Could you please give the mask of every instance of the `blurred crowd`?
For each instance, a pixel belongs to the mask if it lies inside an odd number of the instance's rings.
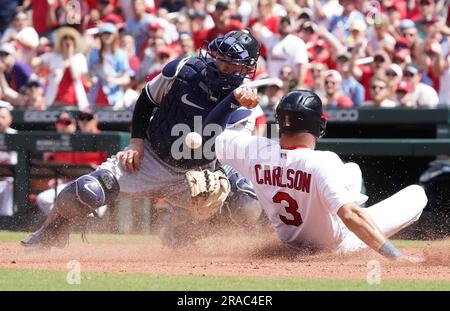
[[[256,78],[267,82],[261,90],[263,109],[273,109],[282,95],[287,91],[298,87],[313,89],[322,97],[325,105],[347,108],[367,106],[388,107],[425,107],[450,106],[450,92],[449,11],[448,0],[386,0],[374,1],[338,0],[221,0],[217,1],[191,0],[2,0],[0,4],[0,98],[15,107],[43,110],[50,107],[73,106],[83,111],[104,107],[115,109],[132,108],[143,85],[157,75],[167,62],[184,55],[196,56],[203,43],[231,30],[249,28],[263,45]]]
[[[132,109],[144,84],[160,73],[165,64],[178,57],[197,55],[205,42],[233,30],[250,29],[262,44],[261,54],[255,79],[260,80],[261,106],[266,114],[272,114],[281,97],[288,91],[298,88],[312,89],[320,95],[325,106],[346,108],[361,107],[391,107],[434,108],[440,106],[450,106],[450,27],[449,0],[230,0],[1,0],[0,5],[0,133],[13,133],[11,111],[18,108],[41,110],[70,107],[83,111],[77,120],[62,112],[55,124],[55,130],[64,133],[99,133],[94,112],[97,108]],[[99,164],[105,159],[105,154],[86,155],[44,154],[44,161]],[[0,178],[0,195],[2,206],[0,215],[12,215],[12,178]],[[1,151],[0,163],[14,165],[17,161],[15,152]],[[54,199],[54,194],[39,197],[44,212],[48,211]]]

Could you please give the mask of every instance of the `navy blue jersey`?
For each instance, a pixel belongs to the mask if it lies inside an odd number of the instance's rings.
[[[194,122],[195,118],[199,119],[203,122],[211,111],[223,98],[214,98],[209,95],[204,73],[205,63],[201,60],[195,57],[188,57],[175,60],[165,66],[162,72],[146,85],[143,91],[157,108],[150,122],[146,135],[150,142],[153,149],[160,159],[173,166],[184,168],[193,168],[205,165],[212,161],[211,159],[206,159],[203,154],[201,159],[197,158],[194,159],[193,150],[187,149],[192,153],[190,157],[178,159],[174,158],[172,152],[172,146],[175,141],[180,141],[180,137],[187,134],[187,132],[178,132],[173,130],[176,125],[185,124],[190,128],[189,132],[198,131],[198,123],[194,130]],[[182,148],[188,148],[183,142]]]

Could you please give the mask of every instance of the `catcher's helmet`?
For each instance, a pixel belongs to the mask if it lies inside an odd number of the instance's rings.
[[[321,100],[317,94],[309,90],[296,90],[286,94],[280,101],[276,110],[276,117],[279,124],[279,129],[280,133],[289,132],[293,133],[298,132],[306,132],[311,134],[318,138],[322,137],[325,133],[326,125],[326,117],[323,113]]]
[[[221,37],[215,39],[209,43],[205,42],[203,47],[200,51],[199,57],[205,61],[207,70],[207,83],[211,90],[217,92],[233,89],[239,86],[246,77],[252,78],[256,71],[256,66],[259,55],[260,46],[258,42],[247,29],[241,31],[231,31]],[[220,71],[217,64],[219,62],[228,64],[237,69],[232,72],[224,72]]]

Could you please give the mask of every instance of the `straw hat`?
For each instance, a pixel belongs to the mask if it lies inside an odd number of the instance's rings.
[[[80,33],[75,29],[71,27],[67,27],[62,27],[57,30],[55,34],[55,43],[54,48],[56,52],[60,52],[61,50],[61,42],[64,37],[67,36],[74,38],[75,53],[79,53],[84,51],[84,47]]]

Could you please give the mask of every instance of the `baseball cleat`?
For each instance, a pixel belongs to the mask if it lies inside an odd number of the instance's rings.
[[[26,238],[20,242],[23,247],[30,248],[42,249],[54,247],[63,248],[68,244],[69,240],[69,221],[61,217],[57,217],[53,222],[48,225],[45,225],[35,232],[30,235]]]

